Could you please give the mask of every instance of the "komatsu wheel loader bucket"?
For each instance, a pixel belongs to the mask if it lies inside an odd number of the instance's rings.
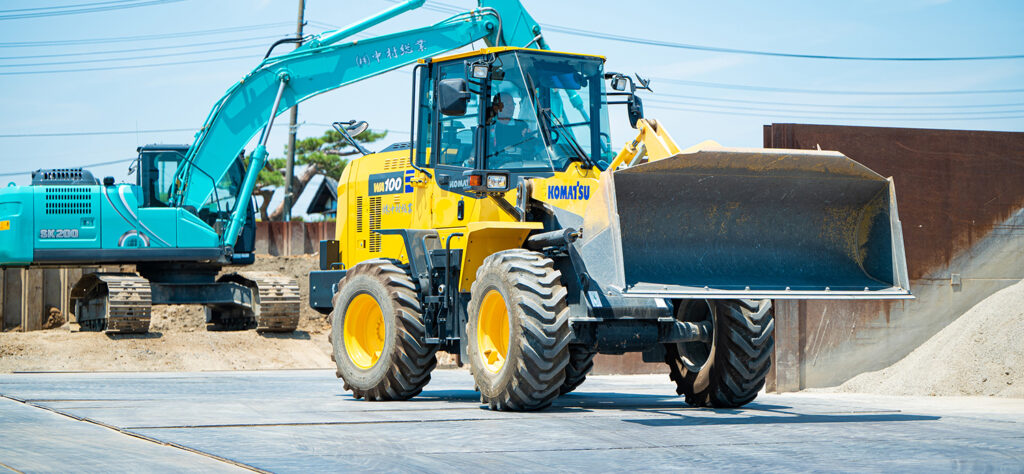
[[[713,148],[682,154],[605,174],[585,214],[583,236],[576,244],[593,282],[629,296],[695,298],[859,299],[911,298],[893,182],[835,151]]]

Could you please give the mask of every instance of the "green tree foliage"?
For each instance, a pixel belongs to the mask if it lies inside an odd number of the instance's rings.
[[[358,154],[357,150],[346,142],[336,130],[331,129],[319,137],[311,137],[296,141],[295,170],[292,183],[294,201],[300,196],[309,182],[318,174],[338,179],[348,162],[348,156]],[[268,215],[268,206],[276,191],[284,189],[286,168],[286,157],[268,159],[265,168],[259,173],[254,193],[262,198],[260,205],[261,220],[281,220],[284,215],[283,203]],[[354,137],[359,143],[373,143],[385,137],[387,132],[376,132],[368,130]],[[287,144],[284,151],[287,155]]]

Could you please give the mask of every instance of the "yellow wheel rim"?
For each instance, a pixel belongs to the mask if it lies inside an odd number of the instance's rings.
[[[477,348],[485,368],[492,373],[497,373],[501,370],[508,355],[509,339],[509,315],[505,299],[498,291],[492,289],[485,296],[480,306],[477,328]]]
[[[368,369],[374,366],[380,358],[385,342],[385,323],[380,305],[371,295],[363,293],[356,296],[350,303],[346,311],[343,327],[343,334],[346,351],[351,361],[358,367],[362,369]]]

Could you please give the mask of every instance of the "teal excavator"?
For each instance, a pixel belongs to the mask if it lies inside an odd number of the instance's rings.
[[[517,0],[480,0],[478,7],[427,27],[355,41],[351,36],[421,5],[425,0],[409,0],[348,27],[309,37],[275,41],[260,64],[230,88],[214,106],[191,145],[149,145],[138,148],[134,183],[117,183],[110,176],[100,180],[82,168],[44,169],[33,173],[31,185],[0,188],[0,267],[135,265],[135,272],[94,272],[85,274],[71,290],[75,314],[82,329],[119,333],[147,332],[152,304],[204,304],[211,329],[255,329],[259,331],[292,331],[297,327],[300,303],[297,281],[273,273],[244,271],[222,274],[223,268],[254,263],[254,185],[267,157],[266,144],[276,116],[295,105],[324,92],[483,40],[489,46],[547,47],[537,25]],[[276,45],[302,43],[292,51],[271,57]],[[246,167],[244,146],[258,135],[257,143]]]

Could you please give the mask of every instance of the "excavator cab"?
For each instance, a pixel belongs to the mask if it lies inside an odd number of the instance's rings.
[[[174,145],[153,144],[138,147],[138,153],[136,185],[142,190],[142,208],[160,208],[175,207],[172,197],[175,174],[187,155],[189,145]],[[213,192],[205,205],[197,209],[189,207],[185,209],[197,216],[219,234],[223,234],[245,175],[244,161],[241,155],[231,165],[213,188]],[[231,263],[238,265],[250,264],[254,260],[253,251],[255,244],[255,204],[253,201],[247,209],[246,221],[233,250]]]
[[[446,183],[449,191],[476,197],[501,194],[515,187],[520,178],[549,177],[566,170],[571,162],[579,162],[583,167],[604,170],[616,156],[611,148],[605,96],[604,57],[520,48],[490,48],[481,52],[453,56],[428,64],[428,72],[422,76],[420,98],[419,157],[426,157],[425,150],[430,143],[438,143],[435,166],[441,183]]]

